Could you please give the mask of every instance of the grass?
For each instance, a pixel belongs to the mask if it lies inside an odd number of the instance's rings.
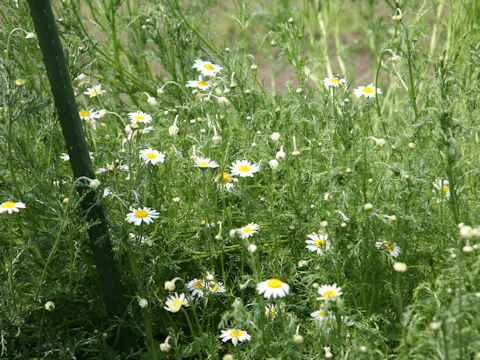
[[[296,1],[290,0],[225,2],[68,0],[53,4],[79,108],[99,116],[82,122],[94,168],[101,183],[96,196],[104,208],[128,308],[124,318],[135,337],[136,352],[122,357],[150,359],[295,359],[433,359],[463,359],[480,357],[480,304],[478,243],[479,209],[479,64],[478,1]],[[0,135],[4,153],[0,160],[0,202],[22,202],[26,206],[11,214],[2,211],[0,226],[0,352],[2,358],[115,358],[116,324],[107,318],[86,232],[92,225],[84,221],[70,166],[60,155],[67,153],[39,49],[26,3],[5,2],[0,21],[0,75]],[[236,161],[245,159],[261,168],[251,177],[235,176],[232,189],[221,188],[215,179]],[[187,81],[198,79],[199,72],[192,67],[197,58],[222,66],[208,90],[186,88]],[[269,299],[258,293],[256,285],[273,277],[290,286],[288,296]],[[146,207],[159,213],[152,223],[138,226],[126,221],[127,213]],[[306,240],[313,234],[326,236],[331,246],[320,253],[308,251]],[[252,337],[236,345],[221,341],[222,330],[240,329]],[[165,161],[147,165],[139,153],[149,147],[165,154]],[[377,96],[356,98],[354,89],[371,84],[382,90]],[[134,110],[152,115],[152,123],[127,126]],[[340,286],[341,296],[317,301],[323,285]],[[189,303],[166,310],[168,298],[183,293]],[[346,81],[340,87],[326,87],[322,79],[337,74]],[[219,168],[196,168],[196,156],[217,161]],[[397,258],[375,245],[385,241],[401,249]],[[248,237],[236,231],[250,223],[258,224],[259,231]],[[106,92],[93,98],[83,93],[98,83]],[[194,296],[189,281],[199,280],[204,297]],[[275,316],[265,315],[265,305],[275,305]],[[208,291],[206,285],[226,288],[224,292]],[[325,311],[321,321],[310,314]]]

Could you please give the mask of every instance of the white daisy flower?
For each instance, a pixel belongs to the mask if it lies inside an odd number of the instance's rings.
[[[214,76],[218,73],[223,69],[221,66],[214,64],[208,61],[204,61],[200,59],[196,59],[198,60],[195,60],[195,65],[194,63],[193,68],[201,72],[202,76]]]
[[[103,193],[102,197],[104,198],[108,196],[113,195],[112,191],[109,189],[111,188],[105,187]]]
[[[432,184],[433,185],[435,189],[431,189],[433,193],[439,196],[440,197],[433,197],[437,200],[437,204],[438,203],[444,200],[449,200],[450,196],[450,193],[449,184],[448,180],[444,179],[437,178]]]
[[[316,300],[321,300],[334,299],[339,296],[342,295],[341,288],[336,286],[338,285],[334,284],[332,285],[322,285],[318,288],[318,292],[321,296]]]
[[[284,283],[278,279],[272,278],[257,284],[256,288],[259,294],[263,294],[266,299],[270,298],[283,297],[288,295],[290,287],[288,284]]]
[[[327,251],[330,249],[330,242],[328,239],[328,235],[325,235],[313,233],[307,235],[309,239],[310,240],[306,240],[307,245],[306,248],[311,251],[316,253],[322,255]]]
[[[318,310],[311,313],[310,315],[313,319],[322,321],[326,320],[329,316],[325,310],[321,308],[321,309]]]
[[[400,253],[400,249],[395,243],[388,241],[382,241],[380,242],[376,242],[375,245],[378,249],[383,251],[386,252],[389,256],[393,257],[397,257]]]
[[[16,79],[15,81],[15,85],[18,86],[22,86],[25,82],[25,80],[21,79]]]
[[[87,91],[82,94],[88,95],[92,98],[102,94],[106,92],[106,90],[102,90],[101,88],[101,84],[99,84],[87,89]]]
[[[324,85],[327,87],[338,87],[346,83],[346,80],[342,78],[338,75],[334,75],[334,76],[324,78],[323,81]]]
[[[85,120],[91,120],[98,119],[101,117],[99,112],[95,112],[94,110],[81,110],[80,112],[79,110],[79,115],[80,119]]]
[[[211,84],[210,81],[205,81],[201,79],[197,80],[189,80],[186,85],[186,87],[199,88],[197,89],[204,90],[208,90]]]
[[[209,228],[214,227],[216,226],[216,222],[214,221],[206,220],[204,219],[199,222],[201,223],[199,224],[204,225]]]
[[[148,114],[140,111],[135,111],[137,112],[132,112],[128,113],[128,116],[132,125],[140,123],[149,123],[153,120],[152,119],[151,115]]]
[[[142,210],[141,208],[137,209],[133,208],[131,212],[127,214],[126,218],[126,222],[133,223],[138,226],[139,225],[143,222],[147,224],[153,223],[153,219],[155,219],[159,217],[159,213],[157,211],[150,208],[144,207]]]
[[[274,319],[277,313],[277,311],[274,304],[270,304],[270,305],[265,306],[265,314],[267,318]]]
[[[7,212],[10,214],[11,214],[14,212],[19,212],[19,209],[24,208],[26,208],[26,206],[23,202],[19,202],[5,201],[7,202],[3,202],[0,206],[0,213]]]
[[[226,291],[224,286],[222,282],[209,281],[207,286],[207,284],[206,283],[205,290],[212,293],[223,293]]]
[[[238,179],[231,176],[226,172],[221,173],[223,174],[218,174],[214,181],[218,183],[218,187],[221,189],[231,190],[234,186],[234,182],[238,182]]]
[[[246,225],[239,229],[240,235],[242,239],[246,239],[259,231],[259,225],[252,222],[247,225]]]
[[[166,306],[164,306],[164,309],[173,313],[175,313],[179,311],[182,307],[182,306],[187,307],[189,306],[188,302],[185,297],[185,293],[181,293],[179,296],[176,292],[175,295],[170,296],[166,301]]]
[[[137,236],[137,235],[133,233],[129,233],[129,236],[131,240],[134,244],[145,243],[147,240],[148,239],[144,236]]]
[[[378,88],[374,88],[376,87],[372,85],[374,84],[370,84],[367,86],[361,86],[355,89],[354,90],[354,94],[359,98],[362,96],[369,98],[375,97],[376,93],[381,94],[382,94],[382,91]]]
[[[217,162],[210,160],[210,158],[206,158],[196,157],[194,161],[195,161],[195,166],[200,168],[203,169],[212,168],[216,168],[219,166]]]
[[[186,284],[187,289],[192,292],[192,296],[194,296],[203,297],[204,295],[205,286],[205,282],[204,280],[195,278],[190,281]]]
[[[70,160],[70,156],[66,153],[62,153],[60,156],[61,159],[65,161],[69,161]],[[94,158],[93,156],[93,152],[89,152],[89,156],[91,160],[92,159]]]
[[[100,174],[106,172],[112,172],[115,170],[123,170],[128,171],[129,169],[128,165],[118,164],[114,163],[108,164],[110,163],[106,163],[106,167],[104,168],[99,168],[96,172],[96,174]]]
[[[232,175],[237,175],[241,177],[253,177],[253,174],[259,171],[260,169],[259,165],[253,164],[246,160],[236,160],[230,167]]]
[[[222,340],[224,342],[231,340],[233,345],[235,346],[240,342],[251,339],[251,337],[245,330],[235,329],[230,329],[226,330],[221,330],[222,334],[219,336]]]
[[[165,159],[165,154],[151,148],[146,149],[142,150],[139,152],[139,156],[145,163],[146,164],[150,163],[150,164],[154,165],[160,162],[160,163],[164,163]]]

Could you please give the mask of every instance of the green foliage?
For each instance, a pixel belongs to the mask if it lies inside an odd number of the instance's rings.
[[[459,236],[457,223],[480,226],[478,155],[480,54],[477,1],[285,1],[157,1],[70,0],[53,3],[80,109],[99,116],[83,122],[88,144],[101,183],[97,197],[106,210],[115,255],[121,275],[138,352],[132,358],[159,359],[173,358],[218,359],[228,353],[236,359],[324,359],[330,351],[337,359],[469,359],[480,354],[478,237]],[[25,2],[3,1],[9,15],[0,14],[0,43],[5,51],[0,58],[0,143],[4,144],[0,165],[0,202],[22,202],[27,206],[14,213],[0,212],[0,354],[6,358],[114,358],[113,345],[117,336],[108,325],[86,235],[89,225],[82,217],[69,163],[60,158],[65,149],[36,39],[26,35],[34,30]],[[231,190],[221,189],[215,179],[235,161],[244,159],[261,166],[253,177],[238,178]],[[197,58],[222,66],[210,89],[193,91],[186,84],[200,75],[192,66]],[[255,291],[257,283],[276,277],[291,287],[287,297],[266,299]],[[136,226],[126,221],[127,213],[145,206],[160,213],[151,224]],[[193,296],[187,284],[192,280],[222,282],[226,292],[205,292],[204,297]],[[331,248],[322,255],[308,250],[305,242],[312,233],[328,235]],[[247,331],[252,338],[235,346],[218,338],[227,328]],[[317,301],[319,286],[336,284],[343,290],[337,300]],[[175,312],[165,310],[166,300],[176,293],[184,293],[190,304]],[[164,163],[145,164],[139,152],[150,147],[166,155]],[[373,83],[383,91],[376,98],[355,97],[355,88]],[[129,113],[141,110],[154,118],[150,124],[130,125]],[[234,230],[251,223],[259,224],[258,232],[242,240]],[[215,169],[196,168],[193,155],[212,159],[220,165]],[[386,240],[401,248],[396,259],[375,245]],[[337,74],[347,82],[337,88],[326,88],[323,78]],[[99,83],[106,92],[93,98],[82,93]],[[309,314],[323,309],[329,316],[327,320],[314,320]],[[408,264],[406,273],[396,273],[392,267],[398,261]],[[448,180],[448,193],[435,188],[436,180]],[[264,306],[274,304],[276,316],[266,316]],[[163,283],[177,277],[173,293]],[[295,343],[294,334],[303,336],[303,343]],[[270,137],[273,132],[281,134],[277,142]],[[278,157],[278,168],[268,163]]]

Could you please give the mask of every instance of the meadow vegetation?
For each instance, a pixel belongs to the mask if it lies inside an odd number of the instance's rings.
[[[0,358],[85,359],[116,359],[117,322],[126,322],[137,347],[130,359],[480,359],[480,191],[480,104],[480,2],[476,0],[324,0],[219,1],[211,0],[62,0],[52,1],[97,181],[89,182],[106,213],[113,250],[128,307],[124,319],[108,320],[87,237],[88,224],[81,213],[80,201],[27,3],[13,0],[0,0],[0,145]]]

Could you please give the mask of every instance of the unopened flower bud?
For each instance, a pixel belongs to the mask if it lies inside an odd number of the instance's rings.
[[[174,137],[178,135],[179,129],[177,125],[175,124],[174,124],[170,126],[168,130],[170,136]]]
[[[44,305],[45,310],[49,311],[53,311],[55,309],[55,305],[53,301],[47,301]]]
[[[393,264],[393,267],[396,272],[402,273],[406,271],[407,269],[407,265],[405,263],[401,262],[397,262]]]
[[[253,254],[257,251],[257,247],[256,245],[252,243],[252,245],[251,243],[248,247],[248,251],[252,254]]]
[[[142,308],[146,308],[148,306],[148,302],[147,300],[143,298],[139,298],[138,303],[138,305]]]
[[[162,88],[158,88],[156,92],[158,96],[160,96],[164,94],[164,90]]]
[[[268,162],[270,163],[268,163],[272,170],[274,170],[278,168],[279,164],[277,160],[273,159]]]
[[[270,137],[272,141],[276,142],[277,141],[280,139],[280,133],[277,132],[273,132]]]
[[[298,345],[303,344],[304,340],[303,336],[299,334],[295,334],[294,333],[293,338],[294,343]]]
[[[373,209],[373,205],[370,203],[366,203],[364,206],[364,210],[369,211]]]
[[[94,179],[90,181],[90,188],[93,190],[97,190],[101,183],[98,179]]]
[[[278,160],[282,160],[286,157],[286,153],[283,151],[283,147],[282,145],[280,149],[276,154],[276,159]]]

